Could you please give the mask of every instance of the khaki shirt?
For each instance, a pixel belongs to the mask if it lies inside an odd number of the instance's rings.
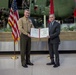
[[[26,35],[29,33],[30,33],[32,27],[33,28],[34,27],[31,20],[28,18],[28,19],[25,17],[23,17],[19,19],[18,23],[18,27],[20,31],[20,33],[22,33]]]

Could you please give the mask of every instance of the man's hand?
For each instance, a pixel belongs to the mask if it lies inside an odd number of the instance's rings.
[[[50,38],[50,36],[47,36],[47,38]]]
[[[29,35],[28,33],[28,37],[31,37],[30,33]]]

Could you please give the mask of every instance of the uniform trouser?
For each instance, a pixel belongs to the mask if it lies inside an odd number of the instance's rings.
[[[56,66],[57,65],[61,64],[59,62],[59,52],[58,51],[59,43],[49,43],[49,51],[51,62],[55,62]],[[55,53],[55,57],[54,59],[54,55]]]
[[[20,48],[21,58],[21,62],[22,64],[26,64],[26,63],[30,62],[30,56],[31,44],[31,38],[26,35],[22,34],[20,36]]]

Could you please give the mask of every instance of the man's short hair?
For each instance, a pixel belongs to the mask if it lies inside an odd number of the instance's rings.
[[[55,19],[55,14],[51,14],[48,16],[54,16]]]
[[[29,11],[29,8],[25,8],[27,9],[24,9],[25,12],[25,10]]]

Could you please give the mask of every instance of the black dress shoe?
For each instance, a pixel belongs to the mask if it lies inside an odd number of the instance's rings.
[[[60,66],[60,64],[56,65],[56,64],[52,67],[56,68]]]
[[[47,65],[54,65],[56,63],[52,62],[50,63],[45,64]]]
[[[28,66],[26,64],[21,66],[25,67],[23,68],[28,68]]]
[[[35,65],[33,63],[29,62],[30,63],[25,63],[28,65]]]

